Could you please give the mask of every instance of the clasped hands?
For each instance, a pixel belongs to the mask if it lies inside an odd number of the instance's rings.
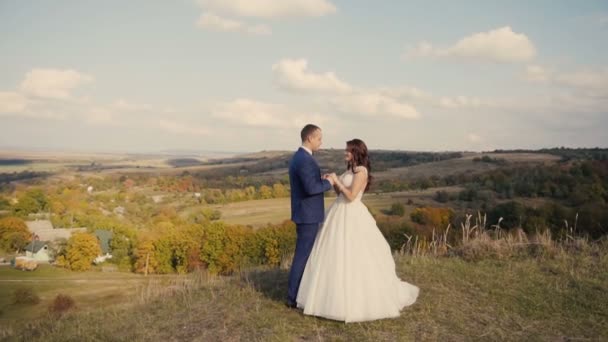
[[[334,173],[327,173],[329,174],[324,174],[322,178],[328,180],[332,186],[336,185],[338,183],[338,179],[336,174]]]

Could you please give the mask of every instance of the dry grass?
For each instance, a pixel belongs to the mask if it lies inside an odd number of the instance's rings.
[[[173,275],[145,277],[137,274],[117,272],[108,273],[91,271],[92,272],[73,272],[48,265],[42,265],[34,272],[19,271],[6,266],[0,267],[0,325],[17,320],[39,319],[56,296],[63,293],[68,294],[74,298],[81,310],[95,309],[101,305],[119,305],[130,301],[139,293],[146,293],[142,290],[149,284],[159,283],[159,287],[168,286],[177,276]],[[16,290],[25,286],[32,289],[40,299],[40,303],[36,305],[16,305],[12,302],[13,294]]]
[[[459,258],[396,256],[397,271],[400,277],[420,287],[421,294],[417,303],[405,309],[399,318],[361,323],[347,324],[302,315],[299,311],[287,309],[282,304],[287,283],[287,269],[264,269],[250,270],[231,277],[212,277],[202,273],[193,274],[165,283],[154,281],[140,288],[129,304],[94,310],[69,312],[62,318],[45,317],[29,322],[20,322],[0,328],[0,337],[7,340],[50,341],[323,341],[379,341],[442,340],[459,341],[482,340],[544,340],[551,341],[582,340],[600,341],[608,338],[608,261],[605,245],[600,255],[584,252],[576,254],[560,254],[557,258],[545,259],[530,258],[515,260],[485,259],[472,263]]]
[[[498,259],[548,257],[553,258],[561,254],[585,252],[589,252],[593,249],[599,249],[598,244],[590,243],[587,237],[576,235],[576,225],[571,227],[565,221],[565,228],[571,232],[559,241],[553,239],[549,230],[537,231],[533,234],[528,235],[521,228],[505,231],[500,226],[502,219],[494,225],[487,227],[487,216],[477,212],[474,225],[471,220],[473,215],[467,214],[465,221],[461,223],[460,231],[452,229],[450,225],[442,232],[437,234],[434,228],[430,239],[406,235],[406,242],[399,251],[399,255],[424,256],[458,256],[465,260],[470,261],[489,259]]]

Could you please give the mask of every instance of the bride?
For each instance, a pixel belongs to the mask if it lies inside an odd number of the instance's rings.
[[[334,187],[339,196],[327,211],[323,225],[318,233],[301,281],[297,297],[297,305],[307,315],[313,315],[346,322],[366,321],[399,316],[401,308],[414,303],[418,296],[419,288],[398,278],[395,271],[395,265],[389,245],[379,230],[374,219],[361,201],[363,193],[369,189],[371,178],[367,147],[364,142],[357,138],[347,142],[345,157],[348,166],[347,171],[338,178],[335,174],[326,175],[334,180]]]

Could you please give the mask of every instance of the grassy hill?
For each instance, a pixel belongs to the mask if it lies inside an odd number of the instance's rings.
[[[157,341],[176,340],[213,341],[275,341],[315,341],[326,340],[349,341],[442,340],[462,341],[479,340],[544,340],[548,341],[583,340],[604,340],[608,338],[608,255],[604,247],[587,247],[575,254],[563,252],[538,258],[504,259],[486,258],[476,262],[466,261],[458,257],[424,257],[396,256],[398,274],[404,279],[420,287],[421,293],[418,302],[404,310],[399,318],[369,322],[348,324],[302,315],[299,311],[288,309],[282,304],[287,283],[287,269],[268,269],[248,270],[230,277],[214,277],[201,273],[178,277],[164,285],[157,281],[150,281],[130,296],[124,303],[105,307],[92,307],[77,301],[78,309],[60,318],[44,314],[28,322],[4,320],[0,329],[0,337],[5,340],[52,341]]]

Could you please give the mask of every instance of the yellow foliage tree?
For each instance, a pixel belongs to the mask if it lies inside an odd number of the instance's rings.
[[[276,198],[288,197],[289,193],[287,189],[283,184],[279,183],[275,183],[273,186],[273,196]]]
[[[31,235],[24,221],[17,217],[7,217],[0,219],[0,249],[7,251],[14,251],[24,248],[31,239]]]
[[[97,239],[94,235],[86,233],[74,233],[67,242],[66,253],[66,258],[71,270],[78,271],[85,271],[90,269],[94,259],[102,253]]]
[[[262,185],[259,190],[259,197],[262,199],[267,199],[272,198],[273,193],[272,188],[268,187],[270,186]]]
[[[440,208],[427,207],[423,208],[417,208],[412,212],[411,217],[412,221],[424,225],[435,227],[439,229],[445,228],[450,222],[454,214],[453,210],[449,208]]]
[[[136,259],[135,266],[135,273],[156,273],[158,265],[158,262],[155,256],[155,251],[154,244],[153,240],[146,239],[140,242],[135,252]]]

